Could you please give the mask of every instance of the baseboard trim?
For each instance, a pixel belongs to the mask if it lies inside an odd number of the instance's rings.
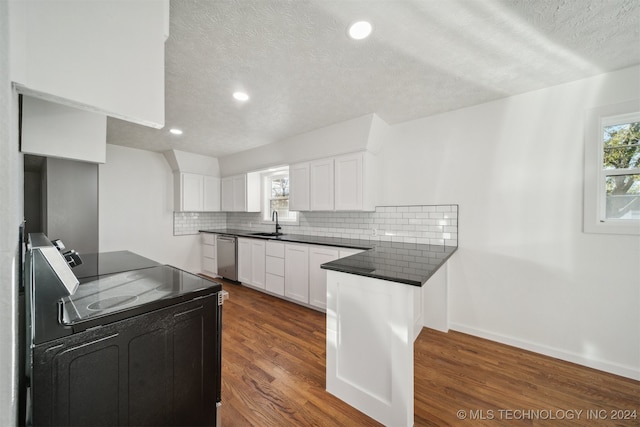
[[[548,356],[602,371],[640,381],[640,368],[636,368],[617,364],[604,361],[587,358],[579,354],[511,337],[476,328],[469,327],[465,325],[454,323],[450,323],[448,327],[452,330],[486,339]]]

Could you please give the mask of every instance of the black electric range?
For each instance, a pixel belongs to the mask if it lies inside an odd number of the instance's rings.
[[[25,297],[27,317],[27,359],[25,373],[30,403],[27,408],[27,425],[183,425],[217,425],[221,396],[221,369],[222,285],[171,266],[161,264],[127,251],[83,255],[83,264],[71,270],[46,236],[41,234],[30,235],[30,245],[25,257]]]

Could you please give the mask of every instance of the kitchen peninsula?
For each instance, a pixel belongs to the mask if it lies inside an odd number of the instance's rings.
[[[423,326],[422,287],[455,252],[458,247],[401,243],[378,244],[374,249],[346,258],[324,264],[322,268],[327,269],[327,346],[326,389],[331,393],[387,426],[412,426],[414,418],[414,351],[413,344]]]
[[[295,234],[273,235],[238,229],[199,230],[206,234],[224,234],[276,243],[360,249],[359,253],[324,262],[319,266],[326,274],[327,351],[326,372],[326,390],[385,425],[402,426],[413,426],[414,389],[413,384],[413,344],[425,323],[423,310],[424,291],[440,285],[436,281],[427,283],[447,262],[457,250],[457,246],[337,238]],[[431,307],[435,304],[446,304],[446,300],[430,302]],[[309,266],[308,275],[312,275],[313,267]],[[301,280],[297,279],[295,285],[299,286]],[[266,291],[273,294],[267,284]]]

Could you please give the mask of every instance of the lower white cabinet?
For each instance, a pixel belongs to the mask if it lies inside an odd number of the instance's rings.
[[[298,244],[285,244],[285,296],[294,300],[305,304],[309,304],[309,246]]]
[[[237,257],[238,281],[251,286],[268,292],[317,309],[326,312],[327,301],[326,290],[326,270],[320,268],[322,264],[341,258],[362,252],[364,250],[357,249],[305,244],[287,243],[269,240],[246,238],[237,238]],[[211,268],[215,268],[215,247],[213,245],[213,261],[206,261],[211,253],[211,249],[203,249],[203,270],[212,272],[204,266],[206,262],[213,263]],[[210,241],[215,245],[215,234],[203,234],[203,242],[213,236]]]
[[[326,304],[327,300],[326,291],[326,271],[320,267],[323,264],[335,260],[339,258],[339,250],[333,247],[311,246],[309,252],[309,304],[326,311]]]
[[[209,275],[217,276],[217,258],[216,235],[208,233],[201,234],[202,252],[202,272]]]
[[[262,289],[266,288],[265,287],[265,247],[266,242],[263,240],[259,240],[253,239],[251,248],[252,254],[252,280],[251,284]]]
[[[284,243],[279,242],[267,241],[266,246],[265,268],[266,272],[265,283],[265,289],[270,292],[280,296],[284,296],[285,268],[285,252]]]
[[[237,259],[238,281],[261,289],[265,289],[265,241],[260,239],[253,239],[237,238]]]

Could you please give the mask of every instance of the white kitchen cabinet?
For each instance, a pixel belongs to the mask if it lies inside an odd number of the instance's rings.
[[[266,273],[265,282],[265,289],[269,292],[284,297],[285,257],[285,244],[280,242],[267,241],[266,246],[265,269]]]
[[[356,211],[375,211],[377,189],[380,183],[379,172],[377,165],[377,157],[368,152],[360,152],[336,157],[334,162],[335,174],[335,210]]]
[[[219,178],[200,174],[176,172],[174,175],[174,210],[181,212],[219,211],[220,190]]]
[[[329,211],[334,210],[334,158],[316,160],[309,163],[309,182],[310,186],[309,195],[309,203],[311,211]]]
[[[217,276],[217,254],[216,239],[217,235],[209,233],[201,233],[202,259],[202,272],[208,275]]]
[[[223,178],[221,182],[221,195],[222,211],[229,212],[260,212],[261,208],[260,203],[260,175],[257,173],[247,173]]]
[[[9,1],[10,43],[10,76],[20,93],[38,97],[88,111],[96,112],[143,125],[161,129],[164,125],[165,43],[169,26],[169,0],[159,1],[73,1],[52,0],[48,1]]]
[[[375,211],[377,190],[380,186],[380,177],[377,157],[371,153],[364,151],[314,161],[290,165],[290,209],[294,211]]]
[[[233,188],[234,182],[233,177],[226,177],[221,179],[221,210],[224,212],[234,211],[234,204],[233,200],[234,196],[234,192]]]
[[[326,290],[326,271],[320,267],[323,264],[335,260],[339,258],[339,252],[338,248],[322,246],[310,246],[309,253],[309,304],[322,310],[326,310],[326,303],[327,299]]]
[[[207,176],[205,175],[203,179],[203,194],[203,211],[208,212],[220,211],[220,178],[213,176]]]
[[[309,246],[298,244],[285,244],[285,296],[294,300],[305,304],[309,304]]]
[[[290,185],[289,192],[289,211],[308,211],[310,208],[310,193],[309,170],[309,162],[294,164],[289,167],[289,179]]]
[[[178,179],[180,180],[178,192],[179,202],[177,209],[179,211],[203,211],[203,193],[204,189],[203,184],[203,179],[201,175],[186,173],[180,173]]]
[[[317,309],[325,312],[327,303],[326,280],[326,270],[320,268],[322,264],[341,258],[363,252],[361,249],[347,248],[299,243],[285,243],[278,241],[249,238],[238,238],[237,255],[238,281],[251,286]]]
[[[251,239],[239,238],[237,240],[237,263],[238,281],[250,284],[252,276],[252,254]]]
[[[252,272],[251,280],[251,284],[256,287],[263,289],[265,288],[265,279],[266,275],[265,264],[265,258],[266,242],[261,239],[251,239]]]
[[[261,239],[238,238],[237,243],[237,259],[238,281],[261,289],[265,289],[265,241]]]
[[[357,153],[348,155],[336,157],[334,161],[335,183],[335,210],[363,210],[363,153]]]
[[[245,173],[241,175],[235,176],[231,179],[233,179],[233,211],[238,211],[242,212],[247,210],[247,178]]]

